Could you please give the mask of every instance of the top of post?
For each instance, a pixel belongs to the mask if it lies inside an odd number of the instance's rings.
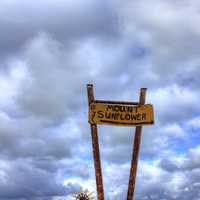
[[[140,105],[144,105],[145,104],[146,94],[147,88],[141,88],[140,90],[140,94],[139,103]]]
[[[93,84],[87,84],[87,87],[93,87]]]
[[[94,103],[94,95],[93,88],[93,84],[87,84],[88,100],[88,104],[90,105],[93,101]]]

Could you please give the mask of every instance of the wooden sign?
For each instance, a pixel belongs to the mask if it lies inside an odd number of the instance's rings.
[[[151,104],[139,105],[121,104],[101,103],[91,103],[89,109],[89,123],[92,124],[106,124],[124,126],[132,126],[141,125],[154,124],[153,107]]]
[[[142,125],[153,124],[154,122],[153,106],[150,104],[145,104],[146,92],[147,88],[141,88],[140,91],[139,102],[134,102],[112,101],[97,100],[94,98],[93,85],[88,83],[87,87],[89,112],[88,116],[91,129],[92,144],[93,152],[94,164],[96,180],[97,196],[97,200],[104,200],[104,194],[103,179],[102,175],[101,166],[100,152],[98,138],[98,131],[97,124],[104,124],[124,126],[136,126],[135,130],[133,146],[130,171],[128,187],[127,196],[127,200],[133,200],[136,180],[137,167],[138,163],[140,145],[141,141],[142,131]]]

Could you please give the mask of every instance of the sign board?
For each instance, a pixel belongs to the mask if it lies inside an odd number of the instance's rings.
[[[97,124],[103,124],[123,126],[136,126],[135,131],[134,139],[134,143],[132,151],[131,165],[129,179],[127,195],[127,200],[133,200],[134,196],[137,169],[139,154],[139,150],[141,141],[142,131],[142,126],[145,125],[154,123],[154,117],[153,106],[150,104],[145,104],[146,94],[147,88],[141,88],[140,91],[139,101],[137,102],[112,101],[102,100],[96,100],[94,96],[93,88],[93,84],[87,84],[88,102],[89,107],[89,111],[88,116],[91,129],[92,144],[96,182],[97,194],[97,200],[104,200],[104,191],[102,175],[100,153],[98,137],[98,129]]]
[[[89,111],[89,123],[92,124],[106,124],[124,126],[132,126],[143,125],[152,124],[154,123],[153,106],[150,104],[138,105],[122,104],[102,103],[95,103],[95,102],[90,104]]]

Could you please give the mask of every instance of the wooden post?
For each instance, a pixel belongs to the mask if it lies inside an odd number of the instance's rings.
[[[136,179],[137,169],[139,153],[140,146],[141,140],[142,130],[142,126],[136,126],[135,133],[135,135],[133,147],[132,158],[130,172],[129,181],[127,197],[127,200],[133,200],[135,187]],[[139,104],[141,105],[145,104],[146,90],[148,89],[144,88],[141,88],[140,91],[140,95]]]
[[[92,143],[93,151],[93,155],[95,171],[96,180],[96,184],[98,200],[104,200],[104,193],[103,184],[101,168],[100,152],[99,149],[98,134],[97,125],[95,124],[90,124],[91,128]],[[93,85],[91,84],[87,84],[88,102],[89,107],[91,103],[95,101],[94,100]]]

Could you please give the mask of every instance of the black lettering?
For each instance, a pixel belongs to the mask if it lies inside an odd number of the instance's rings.
[[[108,105],[107,108],[107,112],[110,108],[110,110],[113,110],[113,106],[112,105]]]
[[[116,120],[118,116],[117,113],[112,113],[112,119]]]
[[[114,106],[114,111],[117,112],[120,110],[119,106],[115,105],[117,106]]]
[[[126,120],[130,120],[130,115],[128,114],[126,114],[125,117]]]
[[[105,116],[105,118],[110,119],[111,117],[111,113],[107,113],[106,111]]]
[[[97,113],[99,118],[103,118],[104,117],[103,112],[104,111],[98,111]]]
[[[142,120],[146,120],[146,113],[142,113]]]
[[[122,112],[120,115],[120,119],[123,120],[124,120]]]
[[[117,106],[113,106],[115,107],[113,108],[115,112],[126,112],[126,107],[124,106],[115,105]]]
[[[127,112],[133,112],[133,107],[129,106],[127,108]]]
[[[126,107],[124,106],[120,106],[120,111],[122,112],[126,112]]]
[[[131,115],[131,120],[137,120],[136,115]]]
[[[141,114],[137,114],[137,120],[141,120]]]

